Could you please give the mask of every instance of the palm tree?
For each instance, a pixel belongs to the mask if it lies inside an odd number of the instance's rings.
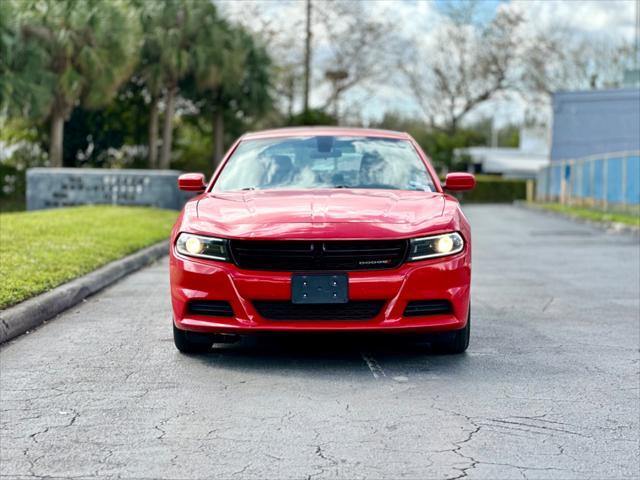
[[[39,72],[30,71],[30,75],[37,75],[47,81],[47,101],[32,102],[29,109],[31,114],[50,120],[50,140],[49,153],[51,166],[62,167],[62,152],[64,124],[76,104],[82,103],[88,108],[97,108],[109,102],[117,92],[120,85],[128,79],[136,63],[139,43],[139,25],[137,19],[122,1],[103,2],[98,0],[30,0],[16,3],[16,16],[22,48],[30,50],[45,59]]]
[[[163,4],[156,2],[143,2],[141,6],[141,22],[143,38],[143,44],[141,50],[139,72],[150,98],[149,111],[148,140],[148,168],[158,168],[157,154],[159,115],[159,104],[164,86],[164,76],[161,61],[163,53],[160,43],[161,34],[159,30],[161,26],[160,17],[163,11]]]
[[[142,4],[141,21],[144,33],[142,52],[141,72],[151,99],[150,108],[149,143],[149,163],[151,167],[169,168],[173,134],[173,120],[180,83],[193,70],[193,59],[197,52],[197,45],[194,39],[201,25],[217,18],[215,6],[209,2],[194,0],[166,0],[161,2],[149,1]],[[159,163],[156,165],[156,144],[158,128],[158,104],[162,98],[165,107],[162,131],[162,145]]]
[[[0,1],[0,114],[28,117],[33,116],[31,112],[41,112],[47,110],[51,100],[50,87],[52,80],[52,75],[46,71],[46,67],[50,60],[47,52],[35,46],[21,41],[19,29],[15,20],[18,10],[14,0]]]
[[[212,121],[213,142],[214,148],[212,161],[214,169],[222,158],[224,151],[224,133],[225,113],[231,112],[247,121],[252,115],[264,113],[272,104],[270,92],[269,71],[271,63],[265,49],[257,45],[253,37],[240,27],[234,27],[223,21],[218,21],[215,27],[200,30],[201,35],[197,43],[203,47],[199,55],[195,57],[195,67],[196,87],[202,99],[200,105],[203,111],[209,114]]]

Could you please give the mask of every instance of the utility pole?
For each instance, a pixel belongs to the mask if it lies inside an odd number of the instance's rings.
[[[306,34],[305,45],[304,68],[304,99],[303,110],[306,115],[310,107],[309,106],[310,78],[311,62],[311,41],[312,37],[311,22],[312,5],[310,0],[306,0]]]

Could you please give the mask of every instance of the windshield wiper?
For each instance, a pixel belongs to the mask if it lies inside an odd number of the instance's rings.
[[[245,187],[240,190],[245,191],[249,191],[254,190],[257,188],[255,187]]]

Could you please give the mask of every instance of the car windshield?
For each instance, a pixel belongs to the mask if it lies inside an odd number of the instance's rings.
[[[347,188],[435,191],[434,183],[424,163],[418,155],[411,142],[406,140],[369,137],[323,136],[308,136],[249,140],[242,141],[230,158],[213,187],[213,191],[281,189]]]

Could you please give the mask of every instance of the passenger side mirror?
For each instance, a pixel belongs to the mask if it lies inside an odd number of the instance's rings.
[[[471,174],[467,173],[451,173],[446,176],[444,188],[451,191],[466,191],[471,190],[475,187],[476,183],[475,177]]]
[[[187,173],[179,176],[178,181],[178,188],[183,191],[196,192],[203,192],[206,187],[205,178],[204,174],[200,173]]]

